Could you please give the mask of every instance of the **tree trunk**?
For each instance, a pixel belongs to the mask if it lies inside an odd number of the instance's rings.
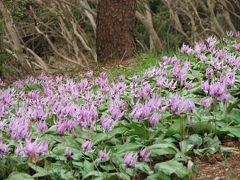
[[[133,39],[131,35],[131,31],[134,23],[135,15],[135,10],[136,0],[101,0],[98,2],[97,15],[97,23],[96,36],[97,52],[98,60],[101,62],[107,62],[108,60],[119,59],[123,60],[132,57],[136,47]]]

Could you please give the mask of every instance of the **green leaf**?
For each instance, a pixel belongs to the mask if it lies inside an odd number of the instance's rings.
[[[108,174],[111,176],[107,179],[110,180],[116,180],[120,178],[120,179],[129,180],[131,179],[129,176],[123,173],[119,172],[115,173]]]
[[[240,99],[237,99],[236,101],[230,104],[227,108],[227,113],[230,113],[233,109],[233,108],[237,107],[240,103]]]
[[[28,163],[28,164],[32,169],[36,171],[36,174],[33,175],[33,177],[42,177],[52,174],[50,172],[43,168],[31,163]]]
[[[70,180],[71,180],[75,179],[73,175],[73,172],[71,171],[66,172],[64,169],[61,169],[60,173],[61,175],[61,179]]]
[[[199,146],[202,144],[202,140],[201,136],[197,134],[194,134],[189,137],[189,142],[194,145]]]
[[[131,136],[137,136],[144,139],[148,139],[149,137],[149,135],[146,128],[140,125],[142,124],[138,122],[131,121],[130,125],[130,129],[128,130],[127,134]]]
[[[147,180],[161,180],[159,179],[164,180],[171,180],[171,177],[163,173],[159,172],[157,173],[155,173],[147,177]]]
[[[155,144],[148,147],[148,150],[152,151],[151,152],[151,156],[154,157],[162,155],[172,154],[176,154],[178,151],[178,149],[171,143],[157,143],[159,144]]]
[[[180,142],[180,148],[182,153],[184,154],[188,152],[193,149],[194,145],[189,143],[190,142],[186,140],[182,140],[184,141]]]
[[[123,134],[130,129],[127,128],[125,127],[117,127],[115,128],[109,132],[108,133],[110,137],[112,137],[118,134]]]
[[[50,126],[53,126],[55,121],[58,119],[57,115],[51,115],[53,116],[49,118],[44,121]]]
[[[101,133],[97,134],[95,137],[94,135],[93,142],[94,144],[98,144],[98,143],[107,139],[108,139],[108,137],[106,133]]]
[[[174,122],[167,131],[166,134],[167,137],[172,136],[176,134],[180,134],[181,130],[183,130],[184,131],[187,126],[187,116],[183,117],[181,118],[183,119],[178,118],[177,120],[176,118]],[[181,127],[182,125],[182,129]]]
[[[103,175],[103,173],[98,171],[92,171],[88,173],[84,176],[83,175],[83,179],[86,179],[90,177],[102,177]]]
[[[208,148],[205,148],[201,149],[194,149],[193,152],[198,155],[202,155],[207,153],[208,152]]]
[[[89,173],[89,172],[94,171],[94,164],[89,162],[90,161],[85,160],[83,164],[84,170],[83,174],[84,172],[84,176]]]
[[[131,143],[125,143],[127,144],[118,145],[116,146],[117,150],[117,153],[120,154],[130,151],[135,151],[139,150],[142,146],[142,145]]]
[[[137,169],[141,171],[146,173],[147,174],[152,174],[153,172],[149,166],[148,164],[143,162],[144,163],[137,163],[135,167],[135,169]]]
[[[166,174],[166,175],[170,175],[174,174],[181,178],[187,177],[189,174],[189,173],[186,167],[181,163],[175,160],[172,160],[164,162],[160,163],[157,163],[154,168],[156,172],[162,172]]]
[[[43,86],[40,84],[28,84],[25,88],[25,93],[27,93],[31,91],[38,91],[43,92]]]
[[[231,134],[232,134],[237,137],[240,138],[240,128],[234,127],[227,127],[220,129],[221,131],[228,132]]]
[[[7,179],[8,180],[34,180],[34,178],[28,174],[19,172],[15,172],[11,173]]]

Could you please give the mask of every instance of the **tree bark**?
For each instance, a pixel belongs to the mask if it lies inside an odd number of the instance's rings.
[[[110,60],[117,59],[127,59],[133,56],[133,54],[136,48],[135,43],[131,35],[131,31],[134,23],[135,15],[135,10],[136,0],[102,0],[98,2],[97,15],[97,19],[96,40],[98,60],[101,62],[106,62]]]

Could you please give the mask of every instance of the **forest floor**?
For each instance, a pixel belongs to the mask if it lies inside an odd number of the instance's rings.
[[[195,157],[193,161],[196,166],[197,170],[197,176],[193,177],[192,180],[239,180],[240,178],[240,164],[239,166],[240,160],[240,142],[238,141],[224,141],[222,144],[224,145],[222,146],[234,148],[236,149],[236,153],[232,154],[224,155],[220,153],[214,154]]]

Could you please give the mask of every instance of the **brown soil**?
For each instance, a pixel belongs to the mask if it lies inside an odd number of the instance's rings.
[[[194,160],[197,170],[197,176],[193,177],[192,176],[192,180],[240,180],[240,142],[238,141],[226,141],[222,144],[226,147],[231,147],[236,148],[236,154],[227,154],[229,155],[219,153],[214,155],[206,155],[199,157],[195,157]]]

